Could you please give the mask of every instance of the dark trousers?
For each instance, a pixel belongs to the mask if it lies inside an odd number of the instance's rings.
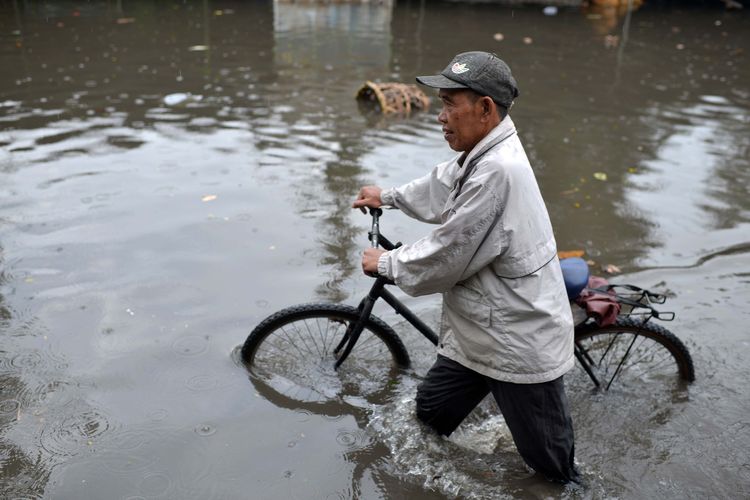
[[[449,436],[463,420],[488,393],[492,393],[504,417],[519,453],[528,465],[551,480],[563,482],[578,481],[579,475],[574,465],[574,434],[562,377],[549,382],[534,384],[517,384],[498,381],[480,374],[442,356],[438,358],[427,374],[426,378],[418,387],[416,401],[418,418],[442,435]]]

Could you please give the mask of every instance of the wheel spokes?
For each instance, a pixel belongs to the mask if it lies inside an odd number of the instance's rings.
[[[630,332],[609,332],[605,335],[595,336],[578,342],[587,359],[591,361],[591,368],[597,371],[601,379],[608,380],[607,389],[616,380],[624,384],[645,383],[651,378],[671,374],[677,374],[677,367],[673,365],[673,357],[667,348],[654,340],[648,337]]]
[[[278,326],[269,333],[254,353],[251,365],[253,373],[276,391],[292,399],[316,402],[346,395],[366,395],[376,389],[381,390],[388,381],[394,362],[388,348],[380,338],[367,328],[363,332],[351,355],[338,371],[334,370],[333,348],[341,339],[349,322],[341,318],[318,316],[293,320]]]

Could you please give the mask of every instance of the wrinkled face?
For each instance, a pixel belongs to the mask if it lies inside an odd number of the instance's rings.
[[[458,152],[469,151],[486,135],[488,131],[486,122],[483,118],[485,114],[485,107],[481,98],[471,91],[466,89],[440,89],[438,94],[443,103],[443,107],[437,119],[442,125],[445,139],[453,150]]]

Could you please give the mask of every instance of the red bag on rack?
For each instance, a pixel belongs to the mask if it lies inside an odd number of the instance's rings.
[[[577,298],[575,302],[581,307],[584,308],[588,316],[593,318],[599,326],[605,326],[613,324],[620,312],[621,304],[617,301],[615,293],[611,290],[607,291],[608,281],[602,277],[590,276],[586,287]]]

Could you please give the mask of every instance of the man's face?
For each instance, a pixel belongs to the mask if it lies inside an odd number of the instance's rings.
[[[437,119],[442,125],[444,137],[452,150],[460,152],[469,151],[487,134],[486,124],[482,121],[483,109],[482,100],[470,90],[462,89],[440,89],[438,94],[443,103],[443,107]]]

